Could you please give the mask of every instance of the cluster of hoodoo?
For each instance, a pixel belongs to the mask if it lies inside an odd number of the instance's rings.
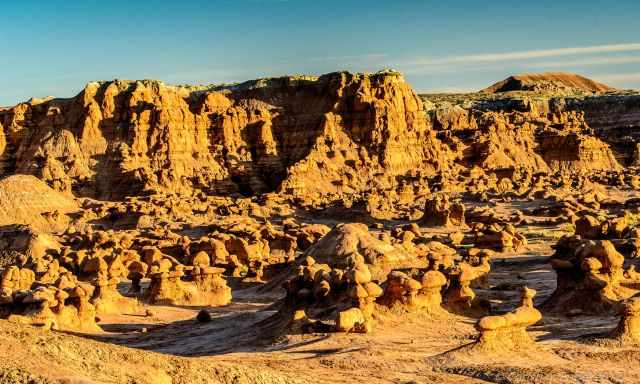
[[[347,269],[332,268],[326,264],[316,263],[312,257],[306,257],[295,276],[285,282],[286,297],[280,312],[286,316],[292,315],[296,325],[302,325],[305,330],[332,329],[342,332],[368,332],[372,330],[373,314],[375,301],[383,292],[382,288],[372,280],[371,274],[361,255],[355,254],[349,257]]]
[[[629,289],[622,286],[621,283],[624,278],[624,256],[618,252],[612,242],[607,240],[584,240],[577,236],[568,236],[559,240],[555,247],[555,252],[550,261],[557,275],[557,286],[551,297],[542,305],[546,309],[553,312],[565,312],[569,311],[596,314],[615,312],[617,308],[617,302],[628,295]]]

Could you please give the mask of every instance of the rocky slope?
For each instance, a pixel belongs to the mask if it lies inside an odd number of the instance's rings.
[[[65,215],[80,212],[80,207],[75,200],[70,197],[53,190],[43,182],[35,177],[28,175],[13,175],[0,180],[0,227],[9,226],[15,224],[22,224],[29,225],[36,229],[45,231],[63,228],[68,224],[69,218]]]
[[[207,87],[174,87],[155,81],[115,81],[88,84],[75,98],[34,100],[0,111],[0,177],[16,173],[36,175],[56,190],[80,196],[114,199],[159,191],[254,195],[267,192],[280,192],[302,203],[341,201],[344,196],[360,196],[368,191],[394,189],[408,180],[428,179],[440,173],[452,174],[476,167],[492,172],[527,170],[532,172],[614,170],[640,159],[633,139],[640,124],[640,94],[613,92],[603,95],[589,95],[584,90],[603,90],[607,87],[575,75],[545,74],[542,79],[534,76],[514,77],[528,91],[501,93],[512,80],[490,89],[497,94],[480,93],[469,95],[425,96],[423,101],[397,72],[389,71],[371,74],[332,73],[318,77],[289,77],[255,80],[231,86]],[[536,86],[552,80],[574,90],[567,95]]]

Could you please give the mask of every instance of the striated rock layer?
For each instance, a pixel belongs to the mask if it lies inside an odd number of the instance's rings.
[[[534,88],[523,93],[477,93],[457,104],[426,96],[420,98],[397,72],[387,71],[371,74],[332,73],[317,77],[304,76],[255,80],[232,86],[208,87],[174,87],[155,81],[115,81],[90,83],[75,98],[33,100],[0,111],[0,177],[17,173],[35,175],[60,192],[104,199],[117,199],[145,193],[202,191],[208,194],[240,193],[247,196],[278,191],[304,204],[342,202],[347,205],[367,193],[393,190],[408,182],[428,179],[436,175],[450,176],[477,167],[504,177],[517,170],[536,172],[616,170],[640,160],[636,137],[640,127],[640,95],[613,91],[594,95],[589,79],[560,76],[569,88],[568,92]],[[531,85],[547,81],[531,77]]]
[[[235,86],[196,90],[170,86],[154,81],[116,81],[88,84],[80,94],[70,99],[55,99],[30,101],[0,112],[0,156],[1,174],[23,173],[36,175],[58,190],[85,196],[116,198],[148,191],[164,190],[185,191],[194,189],[221,193],[240,192],[247,195],[279,189],[298,196],[318,196],[346,192],[356,192],[375,182],[385,183],[416,168],[431,173],[448,165],[445,151],[428,124],[421,100],[398,73],[387,72],[371,75],[353,74],[341,72],[318,77],[284,78],[252,81]]]
[[[455,151],[457,162],[467,167],[478,167],[492,171],[523,169],[539,172],[564,171],[620,170],[622,166],[631,165],[639,158],[637,143],[640,138],[640,94],[621,92],[603,95],[567,94],[532,92],[492,96],[480,94],[463,95],[463,101],[451,102],[452,96],[424,95],[431,124],[438,133],[438,137]]]

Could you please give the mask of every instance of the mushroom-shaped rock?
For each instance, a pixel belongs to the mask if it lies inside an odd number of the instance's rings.
[[[505,352],[512,351],[528,347],[532,345],[533,341],[527,332],[526,328],[540,321],[542,317],[541,313],[531,305],[533,296],[535,296],[535,290],[524,287],[522,293],[522,305],[514,311],[500,316],[486,316],[482,318],[477,322],[476,327],[480,333],[479,339],[474,347],[486,351],[498,351]]]
[[[382,296],[383,292],[382,288],[377,284],[373,282],[369,282],[365,284],[364,285],[364,289],[366,290],[368,297],[376,298]]]

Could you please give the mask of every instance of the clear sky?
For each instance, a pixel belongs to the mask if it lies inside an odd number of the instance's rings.
[[[11,105],[34,96],[73,96],[90,80],[154,78],[173,84],[193,83],[202,84],[241,81],[259,77],[303,73],[320,74],[338,70],[373,71],[388,67],[400,70],[417,91],[455,91],[480,89],[513,73],[551,71],[570,71],[580,73],[617,87],[640,88],[640,0],[622,0],[451,1],[387,0],[209,0],[155,1],[133,0],[6,0],[0,6],[0,105]]]

